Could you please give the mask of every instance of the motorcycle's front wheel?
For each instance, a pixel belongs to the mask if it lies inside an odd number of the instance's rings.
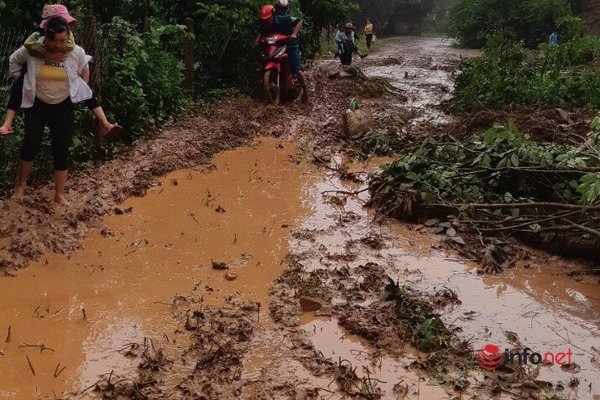
[[[263,86],[266,98],[268,102],[274,105],[278,105],[280,102],[280,98],[281,92],[280,87],[279,74],[276,69],[268,69],[264,71],[263,82]]]

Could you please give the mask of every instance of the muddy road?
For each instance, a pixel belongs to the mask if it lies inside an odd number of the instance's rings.
[[[23,200],[5,200],[0,207],[0,319],[0,399],[230,399],[340,399],[351,398],[416,399],[598,399],[600,395],[600,283],[594,275],[565,274],[579,268],[576,263],[529,249],[530,257],[498,276],[478,275],[478,265],[444,249],[444,240],[423,226],[376,220],[366,205],[368,179],[386,159],[357,159],[360,140],[350,140],[342,131],[342,116],[351,97],[373,110],[373,128],[404,135],[440,134],[459,129],[443,105],[451,96],[458,58],[476,55],[473,51],[454,49],[438,38],[397,38],[357,63],[361,73],[345,73],[334,60],[321,60],[310,69],[312,103],[270,107],[257,100],[239,97],[202,110],[91,170],[73,174],[68,190],[72,206],[67,209],[50,202],[51,187],[31,188]],[[569,360],[558,365],[514,364],[489,372],[478,366],[477,351],[490,344],[518,356],[527,351]]]

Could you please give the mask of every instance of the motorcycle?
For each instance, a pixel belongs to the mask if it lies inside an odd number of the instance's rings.
[[[305,76],[300,70],[296,77],[291,72],[287,52],[287,44],[289,36],[277,33],[274,33],[260,37],[261,49],[264,57],[263,76],[263,88],[267,99],[272,105],[277,105],[282,101],[293,102],[300,98],[307,102],[308,94]]]

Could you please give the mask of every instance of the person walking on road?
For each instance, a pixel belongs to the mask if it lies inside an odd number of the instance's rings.
[[[371,19],[367,18],[365,28],[364,26],[364,31],[366,39],[367,52],[368,51],[370,51],[374,33],[374,28],[373,23],[369,20]]]

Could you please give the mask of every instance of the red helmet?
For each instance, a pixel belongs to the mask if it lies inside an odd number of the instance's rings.
[[[263,5],[260,10],[260,19],[265,20],[270,19],[274,12],[275,11],[273,6],[271,5]]]

